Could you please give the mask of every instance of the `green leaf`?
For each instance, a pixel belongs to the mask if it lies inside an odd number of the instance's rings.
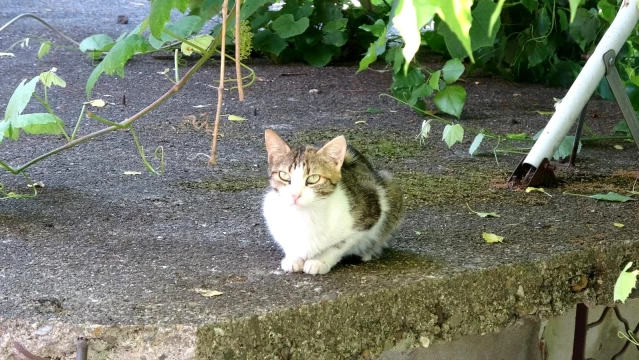
[[[423,73],[418,69],[414,68],[406,74],[400,73],[394,74],[393,79],[394,80],[390,88],[402,88],[417,87],[425,82],[425,78]]]
[[[434,89],[438,90],[440,89],[439,82],[441,75],[442,70],[437,70],[431,74],[429,79],[428,82],[429,86]]]
[[[535,35],[540,36],[546,36],[550,30],[551,26],[551,20],[547,9],[544,6],[539,12],[534,24],[534,31]]]
[[[521,140],[526,139],[527,136],[525,132],[521,133],[510,133],[506,135],[506,138],[510,140]]]
[[[364,57],[360,60],[359,67],[357,71],[357,73],[358,73],[366,69],[368,69],[369,65],[375,62],[377,58],[376,45],[373,43],[371,43]]]
[[[465,70],[465,68],[460,59],[455,58],[447,61],[442,69],[443,77],[444,81],[448,84],[454,83],[462,75]]]
[[[437,33],[443,37],[446,47],[446,49],[452,58],[465,58],[467,55],[466,51],[463,45],[460,41],[455,33],[450,29],[446,23],[440,22],[437,27]]]
[[[575,138],[574,136],[565,136],[560,145],[556,151],[553,155],[553,160],[559,160],[567,157],[571,155],[573,145]],[[581,149],[581,141],[578,146],[578,154]]]
[[[23,80],[14,91],[7,105],[5,112],[4,120],[10,122],[19,116],[26,107],[30,100],[35,90],[35,87],[40,78],[39,76],[36,76],[27,83],[25,84],[26,80]]]
[[[574,15],[574,22],[571,23],[570,28],[570,36],[578,43],[582,50],[585,50],[587,46],[595,40],[600,28],[600,21],[596,13],[593,13],[583,8],[578,8],[575,14],[571,12],[571,20]]]
[[[29,114],[23,114],[19,116],[10,123],[13,128],[19,128],[29,134],[58,134],[62,133],[61,129],[59,125],[63,122],[54,115],[47,113],[33,113]]]
[[[526,42],[525,48],[525,52],[527,56],[528,62],[528,68],[531,68],[535,66],[540,64],[550,56],[549,48],[547,42],[547,38],[542,40],[531,40]]]
[[[411,105],[415,106],[418,102],[418,101],[431,95],[433,91],[433,88],[428,85],[429,84],[424,83],[414,88],[411,88],[410,93],[411,91],[411,95],[407,102]]]
[[[614,289],[614,301],[620,301],[625,304],[625,301],[630,295],[633,289],[636,288],[637,281],[637,277],[639,273],[639,270],[635,270],[630,272],[627,270],[632,266],[633,262],[629,262],[624,268],[620,274],[615,284]]]
[[[39,49],[37,56],[39,60],[43,58],[45,55],[49,53],[51,47],[51,43],[50,41],[46,41],[42,43]]]
[[[616,124],[613,128],[613,132],[617,132],[622,133],[626,135],[631,135],[631,132],[625,120],[622,120]]]
[[[271,31],[267,29],[265,29],[256,33],[253,39],[253,44],[256,50],[273,54],[277,56],[287,47],[287,42],[279,36],[275,34]]]
[[[106,73],[108,75],[113,75],[114,73],[122,77],[124,76],[124,66],[129,59],[137,52],[142,52],[148,50],[148,42],[141,36],[136,34],[132,34],[118,41],[105,57],[101,63],[94,69],[89,78],[86,85],[86,91],[87,99],[90,99],[93,88],[98,79],[102,73]]]
[[[543,3],[537,0],[521,0],[521,4],[532,14],[534,10],[536,10],[539,4],[543,4]]]
[[[206,34],[200,35],[189,40],[190,43],[199,47],[203,49],[207,49],[209,45],[213,42],[214,38],[213,36]],[[194,52],[201,53],[199,49],[193,47],[189,44],[183,42],[180,49],[183,54],[187,56],[191,55]]]
[[[386,35],[386,26],[385,22],[381,19],[379,19],[372,25],[361,25],[359,28],[365,31],[369,32],[375,36],[380,37],[378,36]]]
[[[497,6],[496,7],[491,16],[490,21],[488,33],[492,34],[498,21],[501,22],[500,17],[503,6],[505,2],[505,0],[498,0]],[[497,26],[497,31],[499,28],[499,26]]]
[[[253,0],[249,1],[243,1],[241,5],[240,13],[241,21],[245,21],[252,15],[261,7],[272,2],[269,0]]]
[[[5,136],[5,134],[10,128],[10,122],[6,121],[0,121],[0,142],[1,144]]]
[[[604,201],[617,202],[625,202],[633,200],[631,197],[621,195],[617,193],[613,192],[609,192],[606,194],[597,194],[591,195],[588,197],[595,199]]]
[[[404,67],[404,72],[408,72],[408,66],[419,48],[421,41],[421,28],[432,19],[439,7],[441,2],[447,2],[447,0],[398,0],[396,4],[394,16],[391,20],[403,39],[405,44],[402,53],[406,61]]]
[[[499,243],[503,242],[504,237],[496,235],[497,234],[483,232],[482,235],[483,239],[488,243]]]
[[[597,4],[598,8],[602,11],[599,14],[599,16],[608,22],[612,22],[614,19],[617,13],[616,6],[612,4],[606,0],[600,0]]]
[[[479,148],[484,138],[484,134],[482,133],[478,133],[480,134],[477,134],[471,145],[469,149],[469,152],[471,156],[474,156],[476,152]]]
[[[444,140],[448,147],[452,147],[455,143],[459,142],[461,143],[463,139],[464,132],[464,128],[460,124],[456,124],[452,125],[448,123],[444,129],[442,140]]]
[[[156,39],[160,39],[165,24],[169,21],[171,10],[175,8],[182,13],[186,11],[188,4],[188,0],[152,0],[149,17],[149,26],[151,33]]]
[[[339,53],[339,48],[329,45],[322,44],[318,44],[305,51],[303,56],[305,60],[311,65],[315,67],[322,67],[329,63],[333,56]]]
[[[327,33],[338,31],[345,29],[348,19],[346,18],[342,18],[340,19],[334,20],[327,23],[322,27],[322,32]],[[385,30],[385,23],[380,19],[372,26],[379,26],[380,21],[382,26]],[[376,36],[381,36],[381,31],[383,30],[378,30],[380,34],[372,33]],[[361,28],[366,25],[362,25]]]
[[[51,85],[55,85],[64,88],[66,87],[66,82],[58,76],[55,72],[55,68],[49,71],[45,72],[44,72],[39,75],[40,81],[48,88],[52,87],[51,86]]]
[[[575,19],[575,17],[577,9],[582,1],[583,0],[569,0],[570,12],[570,21],[572,24]]]
[[[473,62],[473,56],[469,32],[472,24],[471,6],[473,5],[473,0],[456,0],[454,1],[441,1],[440,7],[437,11],[437,13],[442,20],[445,21],[450,29],[457,37],[462,44],[467,54]]]
[[[561,10],[558,10],[559,19],[560,29],[562,32],[568,30],[569,28],[569,22],[567,18],[566,12],[564,10],[560,9]]]
[[[309,25],[309,21],[308,17],[304,17],[299,19],[300,20],[295,21],[293,15],[289,14],[285,14],[280,16],[275,19],[271,25],[274,32],[282,38],[286,39],[303,33],[307,29]]]
[[[491,0],[479,0],[475,8],[472,12],[472,25],[469,32],[473,51],[483,47],[489,46],[492,47],[495,41],[496,36],[501,24],[499,16],[497,16],[497,21],[491,24],[492,16],[498,5]]]
[[[84,52],[89,51],[103,51],[107,45],[113,44],[114,40],[108,35],[104,34],[97,34],[88,37],[83,40],[82,41],[79,46],[80,51]]]
[[[458,85],[453,85],[445,88],[436,94],[433,98],[434,103],[438,108],[447,113],[455,116],[458,118],[460,117],[466,98],[467,94],[464,88]]]
[[[199,16],[189,15],[191,16],[186,16],[179,19],[173,24],[168,25],[164,28],[170,32],[176,35],[181,38],[186,38],[193,33],[194,29],[197,27],[201,20]],[[165,42],[177,40],[181,40],[174,37],[163,31],[158,39],[154,36],[149,36],[149,42],[153,48],[158,49],[163,46]]]
[[[335,32],[330,32],[325,34],[322,39],[322,42],[326,44],[333,45],[337,47],[341,47],[345,44],[347,40],[347,36],[345,32],[341,31],[333,31]]]

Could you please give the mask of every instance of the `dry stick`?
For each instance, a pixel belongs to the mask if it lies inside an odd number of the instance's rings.
[[[228,4],[228,0],[224,0],[222,7],[222,28],[218,38],[221,38],[221,47],[220,51],[221,55],[220,72],[220,76],[218,90],[218,98],[216,116],[214,126],[214,131],[211,146],[211,151],[208,165],[216,165],[216,153],[218,130],[219,123],[221,112],[223,95],[225,70],[225,44]],[[239,11],[235,12],[239,14]]]
[[[239,97],[239,101],[244,101],[244,96],[242,80],[241,72],[240,59],[240,47],[241,43],[240,28],[240,20],[241,11],[236,11],[235,34],[235,62],[237,82],[238,91]],[[236,0],[236,9],[241,9],[241,0]]]
[[[78,138],[40,156],[31,160],[25,164],[15,169],[5,169],[14,174],[19,174],[27,168],[36,163],[58,153],[90,140],[98,136],[124,128],[147,114],[176,93],[179,92],[184,85],[195,73],[214,53],[220,38],[219,36],[211,44],[200,60],[185,74],[183,78],[170,89],[166,93],[142,110],[134,115],[130,118],[118,123],[118,126],[112,126],[89,134]]]

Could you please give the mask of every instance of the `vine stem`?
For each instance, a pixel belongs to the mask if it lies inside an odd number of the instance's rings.
[[[236,11],[235,24],[235,64],[236,70],[237,86],[239,98],[239,102],[244,100],[244,95],[242,81],[240,61],[240,47],[241,43],[240,26],[240,19],[241,11]],[[236,0],[236,9],[241,9],[241,0]]]
[[[228,0],[224,0],[222,7],[222,28],[218,38],[221,38],[220,61],[220,81],[218,87],[218,97],[215,122],[214,127],[213,136],[211,144],[211,151],[208,165],[216,165],[216,153],[218,130],[221,112],[224,87],[225,63],[226,30],[228,15]]]
[[[49,157],[88,141],[94,138],[126,127],[146,115],[182,89],[182,88],[205,62],[214,54],[221,37],[219,35],[210,45],[207,50],[196,64],[185,74],[183,78],[168,90],[165,94],[131,117],[123,121],[118,123],[118,126],[111,126],[86,135],[78,138],[33,159],[21,166],[15,169],[1,162],[0,166],[15,175],[20,173],[29,167]]]

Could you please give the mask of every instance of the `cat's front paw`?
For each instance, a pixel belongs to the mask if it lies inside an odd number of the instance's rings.
[[[304,265],[305,263],[303,259],[298,257],[285,257],[281,262],[281,268],[286,272],[300,272],[304,269]]]
[[[309,259],[304,262],[303,271],[308,274],[314,275],[321,274],[325,274],[329,272],[331,268],[329,265],[324,262],[319,260],[313,259]]]

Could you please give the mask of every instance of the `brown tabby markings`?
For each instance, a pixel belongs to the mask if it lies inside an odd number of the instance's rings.
[[[279,171],[285,171],[290,174],[296,167],[303,166],[305,177],[314,174],[320,175],[322,179],[317,183],[308,186],[313,188],[314,192],[321,197],[326,197],[333,193],[337,184],[341,179],[340,171],[336,169],[334,160],[328,156],[323,154],[317,154],[318,149],[310,145],[305,147],[301,147],[273,159],[273,163],[269,164],[270,182],[272,188],[277,191],[279,187],[288,185],[289,181],[282,180],[278,175]]]

